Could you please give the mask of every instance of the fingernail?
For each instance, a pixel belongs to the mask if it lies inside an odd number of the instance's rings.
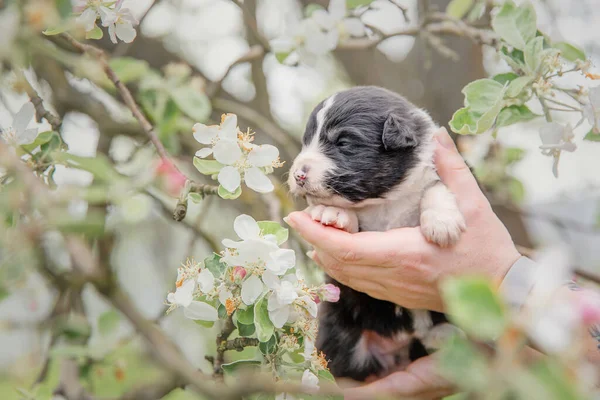
[[[314,250],[310,250],[306,252],[306,254],[310,259],[314,260],[315,252]]]
[[[438,131],[435,136],[435,138],[441,146],[447,149],[451,149],[455,147],[454,142],[451,137],[448,133],[445,127],[441,127]]]
[[[291,216],[291,214],[283,218],[283,221],[287,224],[292,227],[294,227],[295,222]]]

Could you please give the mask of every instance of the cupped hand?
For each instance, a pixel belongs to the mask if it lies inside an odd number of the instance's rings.
[[[477,182],[457,150],[446,130],[442,128],[436,134],[435,162],[440,178],[456,196],[459,207],[466,220],[467,228],[458,243],[452,247],[442,248],[428,242],[422,235],[419,227],[396,229],[384,232],[362,232],[351,234],[313,221],[310,216],[302,212],[292,213],[284,220],[315,248],[311,256],[330,276],[343,284],[376,298],[389,301],[408,308],[443,311],[443,304],[438,288],[439,283],[448,276],[481,275],[500,283],[510,267],[520,256],[507,230],[492,210],[489,203],[479,188]]]

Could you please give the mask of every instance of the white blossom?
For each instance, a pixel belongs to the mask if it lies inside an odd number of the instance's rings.
[[[200,144],[212,145],[212,148],[202,148],[195,153],[196,157],[205,158],[212,154],[215,160],[224,166],[219,172],[217,180],[228,191],[232,193],[239,188],[243,179],[248,187],[260,193],[266,193],[273,190],[274,186],[266,175],[263,168],[275,166],[279,157],[279,152],[277,148],[271,145],[264,145],[258,146],[251,143],[238,133],[237,116],[229,113],[223,120],[220,126],[213,125],[209,126],[199,123],[193,125],[194,137]]]
[[[589,100],[587,104],[583,108],[583,115],[591,125],[597,129],[600,129],[600,85],[589,89]]]
[[[540,147],[542,154],[554,157],[553,171],[554,175],[558,178],[558,165],[562,151],[574,152],[577,147],[572,141],[574,137],[573,131],[570,125],[564,125],[554,122],[550,122],[540,128],[540,136],[542,143]]]
[[[280,279],[275,275],[267,271],[263,275],[263,282],[273,291],[268,300],[268,310],[269,316],[275,327],[280,328],[287,322],[295,319],[294,316],[295,307],[299,307],[305,310],[311,317],[316,318],[317,314],[317,306],[313,299],[300,287],[297,277],[293,274],[289,274]]]
[[[77,18],[77,22],[82,25],[86,32],[91,31],[96,28],[96,22],[99,17],[103,26],[107,27],[110,39],[114,43],[118,42],[117,38],[127,43],[133,42],[137,34],[134,27],[138,22],[134,17],[129,9],[122,7],[122,0],[116,2],[110,1],[87,0],[79,4],[74,8],[81,13]]]
[[[301,382],[302,382],[306,389],[312,390],[319,389],[319,380],[317,376],[308,369],[306,369],[303,373]]]
[[[37,136],[38,130],[37,128],[26,129],[27,127],[34,117],[35,111],[33,104],[27,101],[15,115],[11,127],[0,130],[0,140],[15,147],[33,142]]]
[[[174,293],[168,293],[167,300],[171,306],[180,307],[180,306],[184,308],[184,315],[188,318],[193,320],[212,321],[216,321],[217,317],[217,310],[212,306],[204,302],[194,300],[194,292],[196,288],[196,281],[192,277],[183,281]],[[180,282],[180,278],[178,276],[178,282]]]
[[[255,220],[251,217],[247,215],[239,215],[234,222],[234,230],[242,240],[237,242],[227,239],[223,240],[223,244],[230,249],[223,258],[223,261],[231,265],[236,265],[243,266],[249,269],[263,268],[277,275],[282,275],[295,265],[295,254],[293,250],[289,249],[280,249],[271,237],[263,237],[260,232],[260,228]]]

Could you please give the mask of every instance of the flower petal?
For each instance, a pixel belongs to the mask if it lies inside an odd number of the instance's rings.
[[[33,142],[36,138],[38,135],[38,129],[36,128],[30,128],[32,129],[27,129],[20,134],[17,139],[18,144],[20,145],[29,144]]]
[[[550,122],[552,123],[547,123],[541,127],[539,132],[541,140],[544,145],[548,145],[557,144],[562,140],[563,136],[563,131],[565,127],[555,122]]]
[[[277,298],[280,304],[284,305],[288,305],[293,303],[298,297],[298,295],[296,291],[296,287],[291,283],[287,281],[281,281],[280,287],[276,290]]]
[[[237,216],[234,222],[234,230],[239,237],[244,240],[253,239],[259,238],[260,232],[260,228],[255,220],[251,216],[244,214]]]
[[[262,167],[269,166],[278,158],[279,154],[279,150],[275,146],[269,145],[260,145],[253,148],[248,155],[248,162],[254,166],[258,167]]]
[[[176,290],[173,297],[174,302],[173,303],[181,306],[186,307],[192,302],[193,298],[193,293],[195,289],[196,284],[193,279],[188,279],[178,288]]]
[[[330,14],[326,11],[322,9],[318,9],[313,11],[310,18],[321,28],[327,30],[332,30],[335,26],[335,21]]]
[[[361,37],[365,35],[365,26],[359,18],[348,18],[343,20],[343,26],[347,34],[353,37]]]
[[[239,187],[241,182],[241,178],[240,174],[236,168],[229,166],[225,166],[227,167],[222,168],[218,175],[218,180],[221,185],[228,191],[232,193]]]
[[[215,280],[213,274],[207,269],[203,269],[198,276],[197,279],[200,289],[203,293],[207,293],[213,290],[214,288],[214,284]]]
[[[217,136],[219,131],[219,127],[214,125],[210,126],[205,125],[200,123],[196,123],[193,127],[193,136],[199,143],[204,144],[212,144],[212,142]]]
[[[240,243],[243,243],[241,242],[237,242],[230,239],[223,239],[221,243],[226,247],[229,248],[235,248],[239,247]]]
[[[136,30],[135,30],[130,22],[122,22],[116,24],[116,36],[126,43],[130,43],[136,38],[137,34]]]
[[[302,385],[303,385],[308,389],[318,389],[319,387],[319,378],[308,369],[306,369],[303,374],[301,379]]]
[[[93,30],[94,28],[97,17],[96,10],[91,7],[87,7],[82,13],[82,14],[77,17],[77,22],[82,25],[86,32]]]
[[[212,154],[212,149],[207,147],[199,150],[195,153],[195,156],[200,158],[204,158]]]
[[[330,0],[328,8],[329,13],[334,20],[339,21],[344,17],[346,16],[347,9],[346,8],[346,0]]]
[[[263,281],[268,288],[274,290],[280,287],[280,280],[278,276],[268,270],[263,273],[262,278]]]
[[[270,253],[272,260],[279,266],[278,270],[279,269],[287,270],[294,267],[296,259],[295,258],[295,254],[294,250],[290,249],[278,249],[277,251]]]
[[[112,43],[117,44],[118,42],[118,40],[116,34],[116,28],[115,24],[110,24],[108,27],[108,31],[110,39]]]
[[[238,128],[237,125],[237,116],[234,114],[228,114],[225,118],[220,127],[219,136],[221,139],[225,139],[233,141],[237,141]]]
[[[30,102],[26,102],[17,113],[14,117],[12,126],[18,137],[24,132],[34,116],[35,110],[34,105]]]
[[[247,186],[253,190],[260,193],[267,193],[273,191],[274,187],[269,179],[258,167],[252,167],[245,171],[244,180]]]
[[[304,296],[298,297],[297,303],[307,310],[307,311],[313,318],[317,318],[318,309],[317,305],[313,299],[309,296]]]
[[[284,307],[278,308],[271,311],[268,311],[270,319],[275,327],[279,329],[283,327],[283,326],[287,321],[289,317],[290,313],[290,309],[289,305]]]
[[[106,27],[115,23],[117,19],[117,15],[115,12],[108,8],[103,6],[98,7],[98,12],[102,22],[102,25]]]
[[[223,285],[224,286],[220,286],[219,291],[218,297],[221,304],[225,304],[227,299],[229,299],[233,297],[233,295],[231,291],[229,290]]]
[[[215,159],[222,164],[228,165],[232,165],[242,157],[242,152],[238,145],[237,141],[223,139],[219,140],[213,148],[213,154]]]
[[[192,301],[189,306],[184,309],[184,316],[188,318],[193,320],[212,321],[216,321],[218,317],[217,310],[212,306],[206,303],[198,301]]]
[[[241,296],[242,300],[246,305],[250,305],[254,304],[263,291],[263,284],[258,276],[252,275],[242,283]]]

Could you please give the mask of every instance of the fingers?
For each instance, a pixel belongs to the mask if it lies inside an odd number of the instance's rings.
[[[397,264],[399,260],[405,258],[407,251],[414,252],[428,245],[418,228],[410,228],[398,229],[386,232],[364,232],[352,234],[330,227],[325,226],[312,220],[311,216],[301,212],[293,212],[284,220],[293,228],[307,241],[329,255],[343,265],[364,263],[370,265],[385,266]]]
[[[361,387],[349,389],[343,392],[345,400],[372,399],[390,397],[403,397],[422,399],[436,399],[441,398],[452,393],[452,385],[438,375],[435,366],[435,360],[430,356],[420,359],[409,365],[405,371],[397,372],[377,381]]]
[[[463,195],[468,199],[472,196],[483,196],[476,180],[457,149],[454,142],[445,128],[441,128],[436,132],[435,137],[437,144],[435,151],[435,162],[438,174],[445,185],[460,199]]]

